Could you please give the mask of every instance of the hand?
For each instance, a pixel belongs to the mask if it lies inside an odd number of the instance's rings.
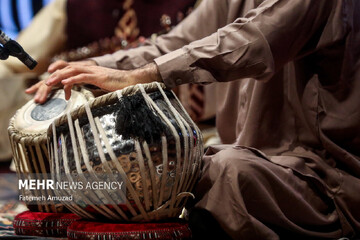
[[[61,69],[59,69],[52,73],[46,83],[49,87],[61,83],[64,85],[65,97],[68,101],[71,95],[71,89],[73,85],[82,83],[91,84],[108,91],[113,91],[121,89],[125,87],[139,83],[149,83],[155,81],[162,81],[156,65],[154,62],[138,69],[127,71],[107,68],[99,66],[90,65],[69,64]]]
[[[48,70],[49,73],[53,73],[57,70],[63,69],[64,68],[68,66],[95,66],[97,65],[95,61],[91,60],[80,61],[72,62],[68,62],[61,60],[59,60],[49,65]]]
[[[28,94],[32,94],[36,92],[34,99],[35,103],[39,103],[40,104],[45,103],[46,99],[47,101],[47,96],[48,96],[52,89],[52,87],[45,84],[45,80],[42,80],[30,87],[25,90],[26,93]]]
[[[31,94],[35,93],[34,100],[36,103],[40,103],[41,104],[46,102],[48,96],[52,89],[52,87],[55,85],[49,86],[45,83],[45,80],[42,80],[25,90],[26,94]],[[68,66],[96,66],[96,62],[92,61],[93,60],[74,62],[67,62],[60,60],[51,64],[48,68],[48,72],[52,73],[56,71],[64,68]]]

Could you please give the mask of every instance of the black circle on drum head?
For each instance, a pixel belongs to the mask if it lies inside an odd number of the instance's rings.
[[[41,105],[37,105],[31,112],[31,118],[37,121],[45,121],[56,117],[60,115],[65,109],[67,105],[66,101],[63,99],[58,98],[54,98],[49,100],[45,103]]]

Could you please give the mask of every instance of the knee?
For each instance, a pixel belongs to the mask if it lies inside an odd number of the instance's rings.
[[[243,182],[243,183],[248,182],[255,181],[259,174],[264,171],[265,166],[264,165],[265,159],[254,154],[251,150],[243,149],[230,148],[218,152],[218,153],[212,156],[211,161],[208,167],[209,173],[216,178],[221,176],[227,178],[232,181],[236,180]]]
[[[219,152],[214,156],[213,160],[213,164],[224,170],[229,171],[233,170],[240,171],[252,171],[262,165],[261,163],[265,160],[264,159],[256,155],[251,151],[247,149],[241,149],[229,148],[231,149],[226,149]]]

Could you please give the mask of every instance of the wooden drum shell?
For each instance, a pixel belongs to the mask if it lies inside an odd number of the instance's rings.
[[[31,177],[33,179],[38,177],[46,178],[50,172],[50,164],[48,152],[47,137],[47,128],[55,118],[61,116],[64,112],[72,110],[93,98],[92,93],[84,89],[77,91],[72,91],[73,98],[63,106],[66,106],[58,116],[41,121],[33,119],[30,115],[38,105],[31,100],[16,112],[9,122],[8,132],[13,154],[13,160],[15,164],[17,174],[26,179]],[[30,204],[31,203],[26,202],[27,207],[32,211],[47,212],[51,213],[62,212],[65,210],[63,204],[53,202],[49,201],[49,202],[40,204],[35,202]],[[31,191],[32,196],[43,196],[54,195],[53,191],[48,189],[40,190],[41,189]],[[58,101],[65,102],[63,90],[56,90],[51,99],[62,99]],[[26,196],[29,193],[22,189],[21,194]]]
[[[118,221],[130,221],[134,222],[158,220],[178,217],[188,198],[193,197],[191,191],[199,175],[200,163],[203,152],[201,132],[188,115],[174,94],[170,91],[166,90],[164,84],[152,83],[150,84],[140,84],[126,88],[122,90],[99,97],[71,112],[55,120],[48,130],[49,152],[52,165],[51,171],[53,179],[58,181],[57,176],[64,174],[75,174],[81,178],[82,174],[87,173],[89,178],[95,179],[98,171],[109,175],[109,180],[113,171],[122,174],[126,187],[126,196],[122,196],[121,192],[111,194],[103,190],[90,190],[54,191],[59,195],[81,195],[81,201],[66,205],[70,210],[84,218],[91,219],[103,218]],[[158,139],[150,141],[140,137],[134,137],[128,138],[112,129],[120,121],[119,117],[122,113],[118,106],[124,103],[124,97],[136,97],[143,100],[156,117],[164,123],[165,130]],[[124,204],[118,204],[114,201],[117,197],[126,198]],[[101,113],[107,109],[115,109],[117,113]],[[99,199],[106,199],[106,204],[104,201],[98,204]],[[67,179],[71,182],[75,179]]]

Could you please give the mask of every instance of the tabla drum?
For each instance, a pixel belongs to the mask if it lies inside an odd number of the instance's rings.
[[[76,206],[70,206],[70,210],[84,218],[91,219],[110,219],[118,221],[135,222],[158,220],[178,217],[188,198],[193,196],[191,191],[198,177],[203,149],[201,132],[186,112],[173,92],[166,89],[164,84],[152,83],[132,86],[94,99],[75,110],[55,120],[48,130],[49,153],[52,165],[51,172],[54,181],[80,182],[85,180],[93,185],[88,187],[83,183],[81,188],[66,189],[62,188],[53,190],[58,196],[67,197],[72,197]],[[100,178],[106,183],[123,182],[124,188],[113,191],[108,188],[99,188]]]
[[[58,90],[54,92],[49,100],[45,103],[40,105],[31,100],[18,110],[9,122],[8,132],[11,144],[16,171],[23,180],[29,179],[46,178],[50,171],[47,143],[47,130],[52,121],[63,114],[72,110],[93,98],[91,92],[84,89],[78,89],[80,91],[72,90],[72,96],[70,100],[66,102],[63,90]],[[50,212],[63,212],[63,205],[50,201],[39,201],[36,199],[44,199],[38,197],[42,196],[46,197],[53,194],[50,189],[36,189],[29,191],[23,187],[20,194],[27,196],[31,195],[34,200],[24,201],[31,211]]]

